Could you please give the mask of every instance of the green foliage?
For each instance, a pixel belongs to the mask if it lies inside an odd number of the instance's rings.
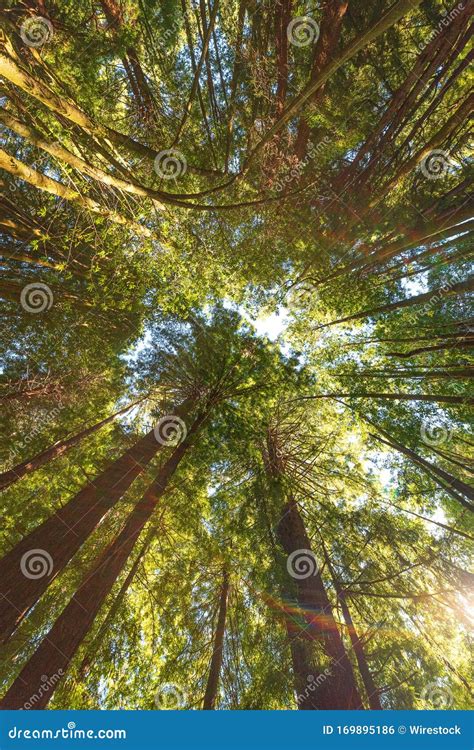
[[[276,532],[284,498],[297,502],[361,694],[365,693],[336,586],[342,587],[384,709],[400,709],[444,707],[468,708],[471,695],[469,545],[472,541],[472,441],[468,432],[472,390],[472,286],[459,288],[472,274],[472,225],[466,205],[473,164],[468,150],[466,19],[455,13],[444,26],[442,2],[422,2],[376,36],[370,30],[387,12],[381,1],[351,3],[338,32],[327,3],[294,3],[292,16],[311,15],[319,24],[320,42],[285,47],[278,2],[221,2],[205,56],[201,57],[211,9],[204,3],[64,0],[60,3],[28,3],[29,13],[11,1],[0,14],[0,54],[26,76],[26,85],[3,67],[0,117],[6,161],[0,172],[0,295],[5,312],[0,393],[6,426],[0,442],[5,471],[144,395],[137,407],[6,489],[1,500],[4,553],[55,512],[184,399],[193,401],[186,428],[205,403],[213,407],[50,702],[52,708],[111,709],[201,708],[213,652],[223,569],[229,571],[230,587],[218,700],[220,709],[293,709],[297,707],[285,607],[296,594]],[[8,688],[172,452],[168,446],[116,504],[26,617],[5,648],[1,686]],[[25,43],[20,32],[28,16],[36,17],[46,7],[53,36],[38,48]],[[26,285],[47,285],[53,301],[43,311],[28,310],[21,300]],[[266,441],[270,429],[279,435],[283,468],[277,482],[269,474]],[[298,96],[362,36],[365,43],[299,104]],[[431,173],[426,156],[441,150],[441,174]],[[131,583],[120,593],[143,543],[147,545]],[[167,149],[179,152],[171,166],[159,168]],[[7,157],[14,157],[31,171],[19,175]],[[283,325],[275,338],[270,325],[277,312]],[[315,648],[314,664],[324,669],[324,651]],[[29,129],[25,136],[7,116]]]

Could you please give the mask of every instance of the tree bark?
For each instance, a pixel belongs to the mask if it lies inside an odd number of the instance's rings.
[[[420,394],[414,395],[410,394],[392,393],[364,392],[362,393],[332,393],[313,396],[303,396],[293,400],[294,401],[324,398],[369,398],[395,400],[422,401],[440,403],[445,403],[459,405],[472,405],[474,402],[474,398],[470,397],[455,396],[439,394]]]
[[[310,82],[315,81],[320,73],[333,57],[338,45],[343,19],[348,7],[348,0],[327,0],[325,4],[320,29],[319,37],[315,47]],[[305,158],[310,131],[307,121],[302,117],[299,122],[295,144],[295,154],[301,160]],[[324,85],[317,89],[309,101],[313,108],[324,93]],[[280,115],[282,107],[278,112]]]
[[[83,658],[79,669],[79,673],[81,677],[85,676],[89,670],[91,665],[102,645],[110,626],[121,607],[127,592],[138,570],[140,564],[149,547],[150,540],[150,536],[148,536],[129,571],[117,595],[96,635],[87,649],[87,653]]]
[[[229,576],[228,571],[224,569],[220,596],[218,620],[214,638],[213,649],[208,678],[203,704],[203,710],[214,710],[216,706],[219,683],[223,657],[223,647],[226,624],[227,605],[229,588]]]
[[[387,352],[387,356],[390,356],[400,358],[407,358],[427,352],[455,349],[472,348],[474,345],[474,337],[470,337],[465,334],[463,334],[460,340],[449,341],[441,344],[425,347],[421,347],[405,352],[397,352],[395,351]]]
[[[274,23],[276,56],[277,72],[276,109],[277,116],[282,112],[285,103],[288,85],[288,43],[287,28],[291,18],[291,12],[292,0],[276,0]]]
[[[87,577],[40,644],[8,691],[0,704],[1,709],[22,709],[29,703],[33,695],[40,696],[34,705],[35,710],[45,708],[59,683],[60,679],[47,691],[40,690],[44,675],[56,675],[62,678],[72,659],[92,626],[96,616],[126,563],[142,530],[152,515],[170,480],[206,417],[207,412],[200,412],[194,421],[186,437],[162,467],[142,498],[129,515],[121,530],[98,558]]]
[[[130,404],[106,418],[70,437],[56,442],[43,451],[15,466],[11,469],[0,474],[0,489],[1,491],[17,481],[25,475],[33,472],[45,465],[59,456],[64,454],[71,448],[88,436],[112,421],[118,416],[128,411],[143,400],[143,398],[131,404]]]
[[[0,642],[5,642],[21,622],[27,613],[55,578],[63,569],[105,516],[124,495],[134,481],[146,468],[161,446],[152,430],[105,469],[99,477],[78,492],[75,497],[20,541],[0,562],[0,573],[2,601],[0,616]],[[41,577],[30,578],[22,574],[22,565],[32,551],[38,552],[38,556],[44,560],[45,574]],[[190,407],[189,401],[183,403],[176,413],[180,417],[185,416]]]
[[[288,105],[274,124],[262,137],[248,157],[242,169],[241,174],[245,174],[248,170],[255,157],[273,137],[277,133],[310,101],[317,90],[326,83],[335,72],[362,49],[363,49],[395,24],[408,12],[415,9],[420,4],[421,0],[399,0],[378,20],[367,30],[361,34],[335,57],[326,64],[316,77]]]
[[[375,685],[372,675],[369,668],[363,646],[355,628],[347,603],[346,594],[343,588],[340,584],[331,562],[324,543],[323,548],[326,564],[331,575],[337,595],[339,601],[341,605],[341,609],[357,662],[364,686],[369,706],[373,710],[382,710],[382,706],[380,702],[379,692]]]
[[[378,431],[388,439],[384,440],[376,435],[372,435],[377,439],[404,454],[420,467],[450,495],[467,509],[474,513],[474,505],[466,501],[457,493],[460,493],[474,502],[474,489],[461,480],[456,478],[444,470],[432,464],[412,450],[398,442],[382,429],[378,427]]]
[[[153,97],[143,70],[140,63],[137,50],[133,46],[129,46],[126,51],[126,55],[123,59],[123,63],[126,70],[130,85],[136,99],[139,110],[141,110],[145,116],[154,121],[156,121]],[[113,0],[101,0],[101,5],[110,27],[114,33],[122,27],[123,23],[123,15],[121,7]]]
[[[321,329],[335,325],[343,322],[347,322],[367,317],[372,317],[379,314],[402,308],[428,303],[433,299],[439,296],[441,300],[445,298],[456,294],[461,295],[474,291],[474,275],[469,277],[465,281],[452,284],[417,295],[410,298],[391,303],[350,315],[319,326]]]
[[[320,573],[316,569],[315,574],[295,580],[296,592],[296,607],[286,615],[286,624],[290,642],[295,680],[295,687],[298,697],[298,706],[299,710],[354,709],[362,708],[362,703],[357,687],[351,663],[346,653]],[[299,550],[311,551],[311,545],[296,503],[292,500],[284,506],[277,528],[277,537],[287,556]],[[329,661],[325,674],[315,675],[314,657],[316,645]]]
[[[0,148],[0,167],[11,174],[27,182],[36,188],[78,205],[82,208],[104,217],[113,222],[127,227],[142,236],[151,236],[151,231],[146,227],[112,210],[107,209],[95,201],[82,194],[78,191],[68,187],[62,183],[47,176],[33,169]]]

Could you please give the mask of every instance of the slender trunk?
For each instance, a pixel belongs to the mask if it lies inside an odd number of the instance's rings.
[[[355,261],[341,270],[344,271],[362,266],[364,271],[369,270],[374,266],[386,262],[397,255],[413,246],[426,244],[435,240],[446,239],[464,231],[463,222],[472,219],[472,209],[468,202],[457,205],[456,210],[450,209],[440,215],[431,217],[419,227],[403,230],[403,236],[399,239],[389,243],[384,247],[379,247],[363,261]],[[367,266],[364,264],[368,260]]]
[[[432,151],[440,146],[449,138],[451,131],[456,129],[463,122],[468,118],[473,108],[474,96],[472,95],[466,99],[438,132],[416,153],[410,158],[405,161],[392,179],[387,182],[382,188],[377,189],[376,193],[369,203],[369,209],[374,208],[388,193],[392,191],[405,176],[416,169],[418,165]]]
[[[430,449],[432,451],[454,465],[456,465],[462,469],[462,471],[470,474],[474,474],[474,464],[473,460],[466,457],[453,452],[447,452],[440,449],[432,445],[427,445]],[[457,459],[463,459],[470,462],[470,466],[469,464]]]
[[[434,521],[433,519],[423,516],[413,511],[403,508],[392,503],[390,503],[391,506],[405,513],[412,515],[446,530],[453,534],[458,535],[470,540],[470,541],[474,541],[474,537],[464,532],[446,524],[444,524],[438,521]]]
[[[9,53],[11,46],[8,41],[0,40],[0,76],[2,76],[29,95],[34,97],[61,118],[65,118],[79,127],[96,142],[95,146],[107,158],[110,163],[123,170],[125,163],[118,153],[115,147],[123,146],[130,153],[141,158],[154,160],[158,151],[118,131],[95,122],[69,98],[63,95],[58,95],[42,81],[34,77],[17,63]],[[213,176],[222,174],[222,173],[188,164],[188,171]],[[113,151],[114,157],[110,156],[104,146]]]
[[[4,43],[4,51],[0,50],[0,75],[31,96],[42,102],[47,108],[77,125],[90,136],[108,144],[122,145],[142,157],[155,158],[156,151],[119,132],[95,122],[71,100],[63,95],[58,95],[47,85],[39,79],[35,78],[25,69],[19,66],[15,60],[8,54],[9,42]]]
[[[175,137],[173,143],[174,148],[179,141],[189,115],[194,98],[199,87],[199,79],[206,57],[212,33],[217,17],[217,13],[219,6],[219,0],[214,0],[214,4],[210,13],[209,25],[203,40],[200,58],[196,68],[190,93],[184,109],[184,113],[181,120]]]
[[[131,46],[126,49],[126,56],[123,61],[132,90],[137,101],[138,107],[150,118],[155,119],[153,99],[149,86],[139,60],[138,51]],[[113,0],[101,0],[101,5],[110,27],[114,33],[121,29],[123,22],[123,15],[121,7]]]
[[[344,0],[327,0],[324,5],[323,15],[320,26],[320,34],[314,50],[314,56],[310,82],[314,82],[323,69],[333,58],[337,50],[343,19],[348,7],[348,2]],[[310,129],[306,120],[303,116],[299,121],[295,144],[295,153],[300,160],[304,159],[310,134]],[[321,98],[324,92],[324,85],[317,89],[309,101],[313,107]],[[280,108],[278,114],[282,113]]]
[[[136,558],[119,591],[102,624],[87,650],[86,654],[83,658],[79,669],[79,673],[83,678],[90,669],[90,667],[102,645],[106,636],[110,626],[121,608],[123,602],[126,594],[137,572],[141,562],[148,549],[151,535],[149,535],[146,540]]]
[[[387,356],[402,358],[408,358],[425,352],[446,350],[455,349],[468,349],[474,347],[474,338],[466,336],[464,333],[461,340],[447,341],[449,342],[427,347],[419,347],[416,349],[411,350],[407,352],[387,352]]]
[[[141,399],[131,404],[130,404],[106,418],[70,437],[56,442],[43,451],[15,466],[11,469],[0,474],[0,490],[4,489],[17,481],[25,475],[33,472],[40,468],[59,456],[64,454],[71,448],[88,436],[112,421],[118,416],[128,411],[144,399]]]
[[[141,532],[152,515],[170,480],[206,417],[207,413],[201,412],[195,420],[186,437],[162,467],[142,498],[129,515],[121,530],[98,558],[87,577],[40,644],[8,691],[0,704],[0,709],[21,709],[29,705],[32,695],[41,696],[32,707],[36,709],[45,708],[52,696],[60,679],[47,692],[40,689],[45,674],[63,676],[71,661],[93,624],[96,616],[125,565]]]
[[[229,164],[233,132],[236,96],[238,83],[242,68],[241,52],[244,26],[246,6],[246,0],[239,0],[239,5],[237,25],[237,32],[235,45],[234,62],[232,73],[230,97],[228,111],[226,119],[225,173],[227,174],[229,170]]]
[[[379,427],[377,429],[388,439],[384,440],[377,435],[373,435],[377,440],[397,450],[411,459],[412,462],[424,469],[426,473],[454,499],[461,503],[464,507],[474,513],[474,505],[465,500],[458,493],[474,501],[474,489],[461,480],[456,478],[444,470],[434,465],[412,450],[398,442]]]
[[[291,20],[291,12],[292,0],[277,0],[275,7],[275,17],[274,21],[277,75],[276,104],[276,111],[277,117],[283,111],[287,93],[288,83],[288,38],[287,31],[288,25]]]
[[[271,128],[266,132],[248,157],[242,170],[242,175],[248,170],[255,157],[273,137],[279,131],[310,101],[317,90],[326,83],[335,72],[359,52],[389,29],[407,13],[416,9],[422,0],[399,0],[378,20],[367,30],[360,35],[324,66],[317,76],[291,101]]]
[[[402,370],[368,371],[358,371],[350,373],[338,373],[338,377],[354,379],[364,378],[397,379],[417,378],[426,379],[450,379],[454,378],[469,379],[474,378],[474,367],[460,367],[451,369],[428,371],[411,369]]]
[[[346,653],[320,573],[317,569],[311,576],[296,579],[296,610],[286,616],[286,623],[289,636],[295,677],[295,686],[298,697],[298,708],[302,710],[323,709],[354,709],[363,708],[357,687],[351,663]],[[292,499],[283,509],[277,528],[277,537],[287,556],[299,551],[309,552],[312,548],[296,503]],[[322,651],[328,661],[325,672],[314,677],[316,668],[314,659],[318,656],[315,647]]]
[[[75,497],[20,541],[0,562],[0,573],[2,601],[0,616],[0,637],[2,642],[6,641],[21,622],[24,617],[54,579],[63,569],[105,516],[125,494],[135,480],[146,468],[162,445],[152,430],[105,469],[99,477],[78,492]],[[35,577],[22,574],[24,568],[29,572],[28,561],[40,560],[44,575],[37,577],[38,569],[33,570]],[[189,401],[183,403],[176,413],[180,417],[186,416],[191,405]]]
[[[474,291],[474,276],[471,276],[465,281],[452,284],[447,284],[443,287],[402,300],[359,312],[352,315],[341,318],[319,326],[319,328],[324,328],[341,323],[355,320],[367,317],[372,317],[379,314],[402,308],[428,303],[432,300],[438,298],[440,302],[445,298],[457,294],[462,295]]]
[[[374,250],[366,246],[361,246],[360,250],[363,254],[346,265],[339,267],[332,273],[325,276],[323,283],[327,283],[352,271],[357,271],[367,275],[374,269],[414,246],[426,245],[431,242],[449,238],[462,233],[464,229],[464,223],[472,218],[472,209],[468,202],[461,202],[456,209],[450,209],[442,214],[428,216],[428,212],[424,213],[428,218],[420,225],[407,228],[403,226],[396,227],[387,240],[381,240],[387,244],[381,245],[380,241]],[[314,259],[306,265],[301,275],[305,275],[314,264]],[[396,234],[401,235],[399,239],[388,241]]]
[[[36,188],[78,205],[82,208],[102,216],[115,223],[125,226],[143,236],[151,236],[151,232],[148,228],[133,221],[114,211],[105,208],[101,205],[80,192],[69,187],[60,182],[49,177],[44,174],[33,169],[0,148],[0,167],[11,174],[27,182]]]
[[[369,706],[373,710],[382,710],[379,693],[376,687],[368,665],[363,646],[355,628],[347,603],[345,591],[341,586],[334,570],[325,546],[323,542],[323,548],[326,564],[331,575],[340,605],[343,616],[352,645],[364,686]]]
[[[420,401],[461,405],[470,405],[474,403],[474,398],[469,397],[455,396],[439,394],[434,395],[430,394],[420,394],[414,395],[410,394],[392,393],[364,392],[362,393],[332,393],[313,396],[301,397],[295,400],[304,400],[324,398],[369,398],[395,400]]]
[[[204,710],[213,710],[216,706],[219,683],[223,657],[223,647],[226,623],[227,606],[229,587],[229,576],[228,571],[224,568],[223,575],[223,580],[221,588],[218,619],[217,626],[214,638],[213,649],[208,679],[204,698],[203,707]]]

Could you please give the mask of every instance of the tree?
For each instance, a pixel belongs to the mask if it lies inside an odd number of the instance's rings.
[[[3,534],[0,543],[0,572],[5,583],[0,625],[4,644],[0,682],[7,706],[84,709],[392,709],[468,707],[472,677],[468,644],[473,446],[468,430],[472,395],[472,163],[469,145],[472,98],[469,75],[472,0],[443,9],[437,0],[356,3],[328,0],[307,9],[285,0],[274,3],[109,0],[8,3],[0,12],[0,74],[2,78],[0,180],[0,299],[4,313],[0,394],[5,428],[0,437]]]

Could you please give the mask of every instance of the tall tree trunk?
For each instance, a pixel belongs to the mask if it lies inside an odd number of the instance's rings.
[[[387,438],[384,440],[377,435],[372,435],[376,439],[406,455],[412,462],[424,469],[427,474],[452,497],[463,505],[467,509],[474,513],[474,505],[465,500],[458,493],[463,495],[474,501],[474,489],[463,481],[456,478],[444,470],[428,461],[414,451],[400,443],[379,427],[377,427],[378,431]]]
[[[469,349],[474,347],[474,337],[463,334],[461,339],[445,342],[434,346],[422,347],[405,352],[397,352],[395,351],[387,352],[387,356],[402,358],[407,358],[432,351],[438,351],[454,349]]]
[[[292,0],[277,0],[275,4],[275,13],[274,24],[277,72],[276,111],[277,116],[283,111],[288,87],[288,38],[287,31],[288,25],[291,20],[291,12]]]
[[[130,404],[106,418],[70,437],[56,442],[43,451],[15,466],[11,469],[0,474],[0,490],[6,488],[17,481],[25,475],[33,472],[59,456],[64,454],[71,448],[88,436],[112,421],[118,416],[128,411],[143,400],[143,398],[131,404]]]
[[[424,379],[451,379],[455,378],[466,379],[472,379],[474,376],[474,367],[468,366],[443,370],[417,370],[417,369],[374,371],[365,370],[361,371],[342,373],[338,373],[338,377],[343,379],[347,378],[354,379],[374,378],[383,379]]]
[[[95,122],[69,98],[55,93],[52,89],[41,80],[32,76],[27,70],[19,66],[11,54],[12,47],[9,41],[1,40],[0,49],[0,74],[16,86],[43,103],[47,107],[54,112],[80,127],[93,138],[97,138],[102,143],[111,143],[117,146],[123,145],[143,157],[154,158],[156,151],[119,132]]]
[[[390,303],[374,308],[356,313],[352,315],[341,318],[319,326],[319,328],[324,328],[341,323],[355,320],[376,315],[398,309],[428,303],[434,298],[439,297],[440,301],[449,296],[457,294],[462,295],[474,291],[474,275],[464,281],[452,284],[447,284],[443,287],[431,290],[431,291],[414,296],[410,298]]]
[[[355,628],[347,603],[345,591],[341,586],[332,565],[324,543],[323,548],[326,564],[331,575],[340,605],[342,613],[352,645],[364,686],[369,706],[373,710],[382,710],[382,706],[380,702],[379,692],[376,687],[371,673],[368,664],[362,643]]]
[[[90,667],[102,645],[109,629],[120,609],[124,600],[126,594],[138,570],[140,564],[149,547],[151,536],[150,532],[128,573],[121,587],[102,624],[97,633],[88,647],[86,655],[83,657],[79,671],[80,676],[84,677],[90,669]]]
[[[122,60],[128,76],[131,88],[137,101],[139,109],[149,118],[155,120],[154,104],[152,95],[145,75],[140,63],[138,53],[134,46],[129,46],[126,51],[126,55]],[[114,33],[120,30],[124,22],[122,8],[113,0],[101,0],[101,5],[110,27]]]
[[[273,136],[277,133],[303,109],[312,99],[317,90],[327,82],[336,71],[357,54],[361,50],[365,48],[389,29],[407,13],[416,9],[422,0],[399,0],[389,8],[389,10],[368,29],[359,35],[337,55],[328,61],[313,80],[290,102],[273,125],[264,134],[247,159],[241,171],[241,175],[247,172],[256,155],[272,140]]]
[[[124,495],[138,476],[143,472],[162,445],[157,441],[153,429],[106,468],[99,477],[78,492],[73,499],[24,538],[0,560],[0,573],[2,601],[0,616],[0,640],[5,642],[56,576],[60,573],[104,517]],[[36,575],[32,577],[23,574],[23,569],[29,572],[28,559],[32,567],[35,559],[45,574],[38,578],[38,569],[30,571]],[[174,412],[181,417],[185,416],[191,407],[191,401],[186,401]]]
[[[218,620],[213,645],[213,649],[203,705],[203,710],[213,710],[216,706],[217,696],[223,657],[223,646],[226,623],[227,606],[229,587],[229,576],[228,571],[224,569],[220,596]]]
[[[106,208],[77,190],[73,189],[54,179],[33,169],[0,148],[0,167],[11,174],[27,182],[36,188],[78,205],[82,208],[102,216],[113,222],[127,227],[142,236],[151,236],[151,231],[146,227],[131,220],[117,212]]]
[[[349,3],[345,0],[326,0],[320,25],[320,33],[315,47],[310,82],[315,81],[320,73],[335,55],[340,36],[342,22]],[[300,160],[304,159],[310,134],[310,128],[303,116],[299,121],[295,145],[295,153]],[[324,92],[324,85],[317,89],[309,101],[313,108],[321,98]]]
[[[382,245],[379,241],[374,249],[363,245],[359,248],[361,253],[358,258],[342,266],[338,266],[335,271],[325,276],[324,283],[331,281],[354,270],[367,274],[389,261],[394,257],[414,246],[426,245],[431,242],[449,238],[462,233],[464,229],[464,223],[472,219],[472,209],[468,201],[457,204],[456,210],[451,208],[441,214],[436,213],[420,223],[411,227],[399,225],[391,232],[390,238],[400,234],[400,238],[392,241],[384,240]],[[305,267],[302,276],[313,266],[315,261],[311,260]]]
[[[32,695],[41,695],[34,705],[35,709],[45,708],[52,696],[60,680],[56,681],[49,691],[40,691],[44,674],[62,677],[91,627],[99,610],[125,565],[141,532],[151,516],[168,483],[207,416],[207,412],[200,412],[194,421],[186,437],[162,467],[142,498],[129,515],[121,530],[98,558],[87,577],[40,644],[8,691],[0,704],[0,709],[20,709],[29,703]]]
[[[414,395],[410,394],[392,393],[366,392],[361,393],[332,393],[313,396],[301,397],[294,400],[301,400],[325,398],[369,398],[395,400],[421,401],[462,405],[470,405],[474,402],[474,398],[468,397],[456,396],[440,394],[418,394]]]
[[[286,621],[290,642],[295,678],[295,686],[298,697],[298,708],[303,710],[320,709],[355,709],[362,708],[362,703],[357,687],[351,663],[346,653],[320,573],[315,569],[314,574],[295,580],[296,592],[296,613],[287,615]],[[311,545],[296,503],[292,499],[283,509],[277,528],[277,534],[279,541],[287,555],[300,551],[311,552]],[[315,675],[315,659],[320,649],[328,661],[325,673]]]

